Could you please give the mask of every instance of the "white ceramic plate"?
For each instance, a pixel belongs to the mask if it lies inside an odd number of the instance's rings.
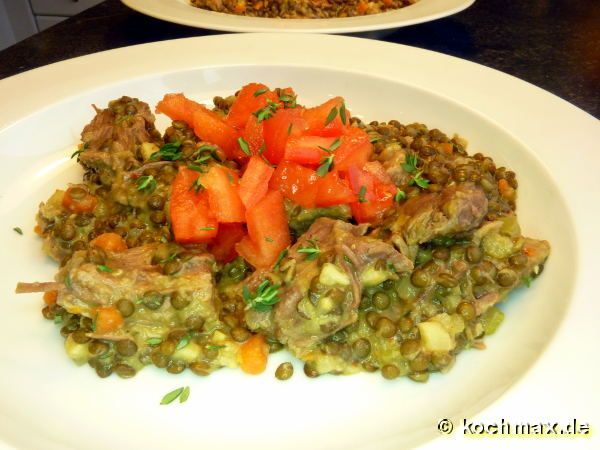
[[[200,28],[237,32],[275,32],[306,33],[352,33],[395,28],[412,25],[437,19],[451,15],[461,11],[473,4],[475,0],[420,0],[416,3],[405,8],[380,14],[347,18],[325,19],[284,19],[248,17],[214,12],[197,8],[190,5],[188,0],[121,0],[124,4],[144,14],[167,21]]]
[[[598,344],[597,257],[600,253],[597,210],[600,127],[593,117],[552,95],[512,77],[472,63],[428,51],[369,40],[322,35],[282,35],[256,34],[217,36],[155,43],[100,53],[55,64],[0,81],[0,244],[0,292],[0,441],[9,449],[194,449],[198,448],[293,449],[407,448],[423,444],[437,437],[436,423],[443,417],[455,420],[458,436],[460,419],[477,417],[535,421],[576,419],[598,424]],[[182,91],[201,102],[232,92],[249,81],[262,81],[272,86],[293,86],[307,105],[333,95],[344,95],[349,108],[366,119],[419,121],[449,133],[457,132],[470,140],[470,152],[483,151],[516,171],[520,182],[519,215],[525,234],[550,240],[554,249],[544,273],[532,288],[515,293],[505,305],[506,319],[499,332],[487,340],[488,350],[462,352],[450,374],[432,377],[426,385],[403,379],[389,382],[374,373],[345,377],[324,376],[315,380],[304,377],[298,364],[296,376],[284,384],[272,376],[277,363],[288,358],[284,353],[271,358],[267,372],[255,378],[224,369],[204,379],[185,373],[176,377],[148,367],[132,380],[100,379],[87,367],[76,368],[62,351],[62,340],[53,325],[42,319],[40,294],[15,296],[12,292],[17,281],[50,280],[56,265],[42,255],[39,241],[32,232],[37,205],[55,189],[81,177],[81,169],[69,158],[83,126],[93,115],[90,104],[105,105],[108,100],[127,94],[153,103],[165,93]],[[183,385],[192,387],[188,403],[158,406],[164,393]],[[482,441],[457,437],[462,447],[480,445]],[[289,53],[287,48],[311,48],[309,52]],[[19,236],[11,228],[21,226],[26,234]],[[531,447],[532,440],[510,442]],[[569,444],[588,444],[592,440],[580,439]],[[428,445],[448,445],[439,439]]]

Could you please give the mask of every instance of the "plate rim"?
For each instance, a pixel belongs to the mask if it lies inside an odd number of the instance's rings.
[[[77,74],[84,75],[87,63],[95,59],[105,59],[121,58],[138,53],[153,52],[166,49],[173,45],[192,48],[199,47],[208,39],[230,44],[238,42],[249,44],[248,40],[274,39],[280,45],[298,40],[317,46],[320,54],[328,47],[342,44],[354,39],[357,46],[387,52],[394,52],[399,56],[407,56],[422,60],[443,62],[448,65],[450,79],[454,77],[453,70],[478,73],[482,85],[468,86],[471,91],[483,92],[490,86],[498,83],[505,88],[514,89],[521,98],[523,114],[530,113],[535,102],[541,103],[548,115],[539,118],[540,126],[550,125],[557,116],[579,121],[586,138],[600,137],[600,124],[593,116],[550,93],[509,75],[468,61],[429,51],[401,45],[340,36],[306,35],[256,34],[213,36],[166,41],[123,48],[80,57],[36,69],[0,81],[0,97],[8,100],[0,113],[0,134],[6,128],[31,114],[62,100],[66,100],[72,91],[82,94],[82,86],[91,91],[96,83],[108,75],[108,84],[122,80],[124,76],[147,74],[148,67],[155,67],[151,75],[168,72],[155,62],[146,62],[132,70],[125,67],[113,68],[106,73],[83,77],[74,81],[75,88],[59,76],[62,69],[69,68],[74,78]],[[504,410],[497,403],[508,403],[504,396],[515,397],[516,392],[523,393],[523,386],[539,377],[539,367],[551,365],[553,358],[550,352],[565,348],[565,344],[557,343],[559,336],[568,340],[568,332],[574,327],[573,317],[587,308],[600,312],[600,307],[592,302],[590,296],[585,297],[585,284],[594,280],[591,268],[584,266],[574,293],[571,307],[545,351],[522,378],[491,406],[485,409]],[[476,100],[473,96],[463,100],[456,98],[457,90],[451,88],[452,83],[437,83],[427,87],[428,80],[417,80],[411,72],[409,84],[443,96],[476,111],[511,133],[517,139],[532,149],[531,142],[536,140],[537,133],[524,133],[518,125],[518,118],[499,113],[493,109],[507,102],[499,97],[489,101]],[[598,216],[592,217],[592,211],[581,212],[572,210],[577,242],[590,238],[600,224]],[[50,80],[57,91],[48,90],[33,101],[21,103],[9,92],[17,92],[31,85],[36,80]],[[301,57],[300,65],[305,63],[314,67],[340,68],[345,56],[338,54],[315,60],[314,55]],[[398,80],[390,65],[381,64],[366,68],[363,73]],[[600,183],[593,175],[593,164],[579,168],[584,182],[598,194]],[[243,57],[212,54],[209,66],[222,66],[225,60],[248,59],[248,54]],[[586,256],[600,249],[600,242],[590,241],[589,247],[580,249],[579,261],[585,261]],[[272,54],[266,59],[265,64],[289,64],[291,60]],[[592,154],[593,148],[591,143],[580,147],[582,152],[596,162],[600,162],[597,155]],[[207,59],[201,63],[192,63],[177,70],[191,70],[197,67],[207,67]],[[577,228],[576,216],[591,218],[590,222],[585,227]],[[588,331],[589,336],[599,338],[600,331]],[[594,373],[600,374],[598,367],[594,366],[589,378],[593,378]],[[578,167],[566,161],[567,168]],[[598,394],[597,385],[592,393]],[[472,107],[473,102],[479,107]],[[457,92],[465,91],[464,87]]]
[[[351,23],[345,22],[349,18],[321,19],[289,19],[259,18],[233,15],[205,10],[199,8],[189,7],[199,11],[189,15],[181,14],[178,9],[170,4],[162,5],[166,7],[166,11],[161,9],[161,5],[156,3],[170,0],[151,0],[151,4],[144,0],[120,0],[124,5],[138,12],[157,19],[188,26],[213,30],[239,33],[244,32],[272,32],[295,33],[357,33],[390,29],[414,25],[435,20],[456,14],[472,6],[476,0],[447,0],[450,4],[448,8],[438,10],[426,15],[404,18],[405,13],[400,12],[405,8],[381,14],[393,14],[390,20],[370,24],[374,15],[356,17]],[[287,27],[275,26],[281,20],[286,20]],[[310,20],[308,26],[303,22]]]

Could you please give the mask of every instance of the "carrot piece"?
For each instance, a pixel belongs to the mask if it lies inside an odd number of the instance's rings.
[[[107,232],[99,235],[89,243],[94,246],[106,251],[119,252],[126,250],[128,247],[124,239],[120,235],[111,232]]]
[[[44,233],[40,225],[35,225],[34,230],[35,233],[40,236],[43,236]]]
[[[268,357],[268,345],[264,337],[260,334],[255,334],[240,346],[239,361],[241,369],[246,373],[256,375],[262,373],[266,368]]]
[[[515,198],[515,189],[512,188],[506,179],[500,179],[498,182],[498,188],[501,196],[506,199],[509,200],[514,200]]]
[[[56,304],[58,293],[57,291],[48,291],[44,293],[43,298],[44,303],[49,306],[52,305]]]
[[[62,206],[69,211],[76,213],[91,212],[95,209],[97,202],[96,197],[87,192],[81,187],[74,186],[67,189],[62,200]]]
[[[438,149],[442,152],[448,154],[452,154],[453,152],[453,145],[450,143],[439,143],[438,145]]]
[[[95,332],[101,335],[110,333],[115,331],[120,328],[124,324],[124,320],[120,312],[114,307],[109,306],[101,307],[96,310],[95,328]]]

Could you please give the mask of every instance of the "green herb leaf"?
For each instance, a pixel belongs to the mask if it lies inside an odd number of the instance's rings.
[[[339,111],[340,117],[343,124],[346,125],[347,120],[345,103],[342,103],[342,104]]]
[[[200,182],[200,178],[197,178],[191,185],[189,189],[190,190],[194,190],[197,195],[204,187]]]
[[[208,345],[207,348],[210,349],[216,350],[221,349],[227,347],[224,345]]]
[[[215,227],[202,227],[198,229],[201,231],[211,231],[215,230]]]
[[[192,157],[195,163],[201,164],[205,164],[208,160],[213,159],[219,163],[223,162],[219,155],[216,147],[208,144],[203,144],[193,153]]]
[[[366,197],[367,189],[364,185],[360,187],[358,197],[358,201],[361,203],[365,203],[367,202]]]
[[[281,285],[272,285],[271,280],[264,280],[258,287],[253,295],[246,284],[242,292],[244,301],[247,303],[246,309],[252,309],[263,312],[270,310],[272,306],[281,300],[278,296],[278,290]]]
[[[315,240],[309,240],[308,242],[312,245],[310,246],[302,247],[296,251],[299,253],[303,253],[307,255],[305,259],[309,261],[311,261],[317,258],[321,252],[321,251]]]
[[[72,281],[70,275],[71,274],[67,274],[64,279],[64,283],[67,288],[70,289],[71,289],[72,285]]]
[[[21,235],[23,235],[23,232],[21,228],[19,227],[14,227],[13,230],[17,233]]]
[[[155,160],[159,158],[163,160],[170,161],[176,161],[182,157],[182,148],[181,150],[182,143],[178,141],[172,143],[168,143],[162,146],[158,151],[151,154],[150,160]]]
[[[405,162],[402,164],[402,168],[408,173],[412,173],[416,172],[418,163],[418,158],[416,154],[412,153],[407,153],[405,158]]]
[[[269,91],[268,90],[267,88],[262,88],[257,90],[256,90],[253,95],[255,97],[257,97]]]
[[[273,238],[272,238],[268,236],[266,238],[265,236],[265,241],[268,242],[273,242]]]
[[[187,334],[180,339],[176,346],[176,350],[178,350],[182,349],[188,345],[191,339],[191,335]]]
[[[96,266],[98,271],[109,273],[112,273],[113,271],[113,269],[105,265],[99,265],[101,264],[97,265]]]
[[[344,261],[345,261],[349,264],[353,266],[354,264],[350,258],[348,257],[350,256],[344,255],[343,257]]]
[[[418,171],[413,177],[409,184],[412,185],[416,185],[421,188],[426,190],[430,183],[430,181],[422,176],[422,171]]]
[[[182,403],[186,402],[188,399],[190,395],[190,390],[189,386],[185,386],[179,398],[179,402]]]
[[[201,173],[205,173],[207,172],[206,168],[201,165],[197,165],[192,163],[193,164],[187,164],[189,165],[187,167],[191,170]]]
[[[369,140],[370,140],[370,143],[374,143],[378,142],[382,140],[382,137],[378,136],[371,136]]]
[[[291,135],[292,130],[293,126],[293,123],[290,123],[287,130],[287,135]]]
[[[397,191],[394,197],[394,201],[396,202],[400,202],[400,201],[405,199],[406,198],[406,194],[403,190],[397,189]]]
[[[253,113],[253,115],[257,117],[258,124],[259,123],[270,118],[273,116],[279,105],[276,103],[269,101],[265,107]]]
[[[72,159],[76,156],[77,156],[83,152],[83,149],[79,149],[73,153],[72,154],[70,157],[70,159]]]
[[[528,288],[530,287],[533,280],[533,277],[529,275],[525,275],[527,276],[523,276],[521,282]]]
[[[137,188],[138,191],[141,191],[146,190],[151,193],[152,192],[156,189],[157,185],[156,181],[152,175],[147,175],[149,176],[142,176],[138,178],[136,182],[138,187]]]
[[[297,97],[296,95],[292,95],[285,93],[284,93],[279,96],[279,100],[284,103],[285,108],[295,108],[297,105]]]
[[[63,316],[61,315],[56,315],[54,318],[54,323],[57,324],[61,324],[63,321]]]
[[[282,260],[287,256],[288,252],[289,252],[287,248],[283,250],[282,250],[278,256],[278,257],[273,267],[274,269],[278,268]]]
[[[160,403],[162,405],[167,405],[171,403],[175,400],[183,393],[184,389],[183,387],[180,387],[166,394],[162,399]]]
[[[152,346],[156,346],[162,343],[162,338],[156,337],[151,337],[153,338],[148,338],[146,341],[147,344]]]
[[[249,145],[245,139],[241,137],[238,138],[238,143],[241,149],[246,155],[251,156],[252,154],[250,150]]]
[[[332,122],[334,120],[338,113],[338,111],[337,107],[334,106],[330,111],[327,117],[325,122],[325,126],[326,126]]]
[[[333,165],[333,159],[334,155],[330,154],[329,156],[325,157],[321,160],[321,165],[317,168],[316,172],[317,176],[322,177],[326,176],[327,174],[331,169]]]

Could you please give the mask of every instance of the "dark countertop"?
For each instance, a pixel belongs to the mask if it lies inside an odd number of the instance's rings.
[[[507,2],[503,0],[477,0],[473,6],[453,16],[427,23],[398,29],[387,34],[379,33],[379,39],[433,50],[466,59],[506,72],[558,95],[600,119],[600,2],[596,0],[532,0],[525,2]],[[154,41],[212,34],[216,32],[168,23],[141,14],[129,9],[117,0],[107,1],[0,52],[0,79],[27,70],[61,60],[109,49]]]

